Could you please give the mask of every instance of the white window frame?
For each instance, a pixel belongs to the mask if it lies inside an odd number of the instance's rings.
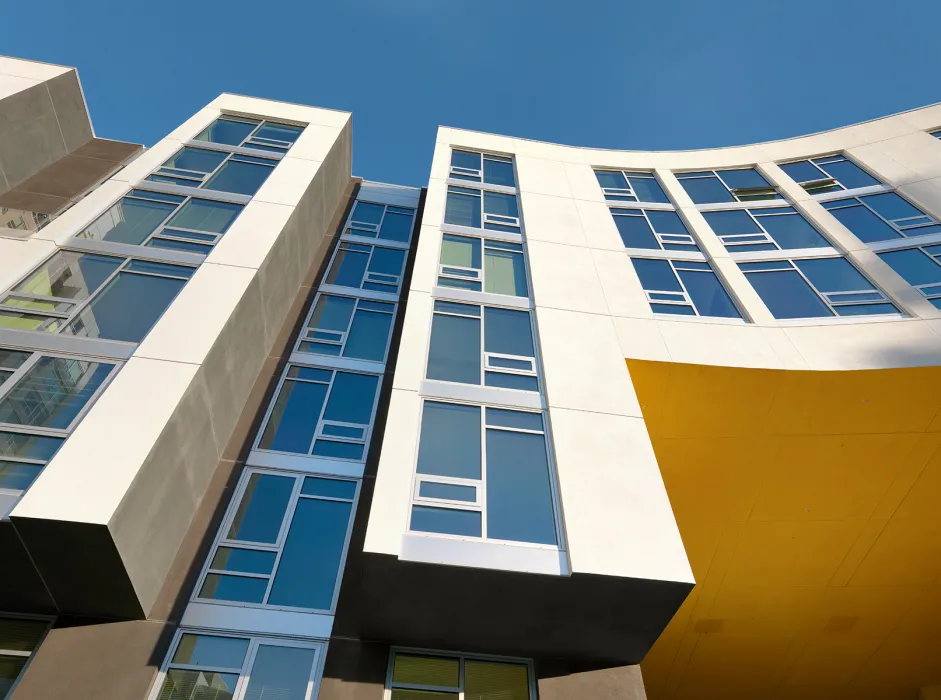
[[[352,208],[343,229],[343,237],[351,241],[364,242],[381,242],[390,247],[398,247],[409,248],[414,231],[417,214],[416,208],[393,204],[357,199]],[[411,213],[411,225],[407,241],[398,241],[379,237],[379,233],[390,209],[396,214]],[[379,224],[355,221],[354,216],[357,206],[361,203],[384,207]],[[368,235],[369,231],[373,235]]]
[[[862,188],[849,188],[844,185],[835,177],[826,171],[823,166],[841,162],[848,162],[854,165],[874,179],[878,184],[883,185],[881,180],[857,162],[843,153],[834,153],[827,155],[810,157],[787,161],[778,165],[780,166],[791,165],[797,163],[808,162],[820,172],[822,177],[814,180],[799,182],[795,180],[796,183],[813,196],[867,189],[873,185]],[[821,188],[834,186],[839,189],[822,192],[815,191]],[[817,161],[826,161],[821,163]]]
[[[727,189],[735,202],[743,203],[786,200],[773,183],[769,183],[769,187],[743,188],[733,188],[727,184],[719,173],[738,170],[753,170],[767,181],[767,177],[754,166],[747,167],[725,168],[719,170],[710,169],[674,172],[681,185],[684,180],[715,178]],[[699,207],[705,207],[717,204],[730,204],[728,203],[704,203],[695,205]],[[765,194],[773,196],[760,196]]]
[[[700,245],[690,231],[690,227],[678,211],[672,207],[633,207],[609,205],[609,210],[617,225],[616,217],[625,216],[644,218],[654,235],[655,239],[660,246],[659,250],[673,252],[702,252]],[[687,234],[671,233],[660,234],[654,226],[648,211],[670,211],[676,214],[687,230]],[[678,251],[665,248],[663,244],[693,246],[695,251]],[[641,248],[626,248],[630,250],[649,250]],[[638,214],[627,212],[640,212]]]
[[[896,191],[888,189],[884,191],[865,194],[848,195],[843,191],[836,193],[843,196],[832,197],[825,199],[826,204],[836,201],[847,200],[853,202],[837,207],[823,207],[835,217],[832,212],[836,210],[861,206],[865,208],[899,234],[903,240],[917,238],[922,235],[941,235],[941,232],[936,231],[925,234],[909,234],[908,231],[917,231],[918,228],[941,224],[938,219],[923,211],[922,208],[913,203]],[[890,220],[881,215],[873,208],[866,203],[865,198],[874,194],[886,194],[890,192],[901,198],[912,207],[922,212],[923,215]],[[885,241],[877,241],[866,244],[870,246],[895,241],[899,239],[889,239]]]
[[[884,253],[895,252],[905,250],[917,250],[926,256],[938,266],[939,278],[941,278],[941,252],[933,254],[924,249],[939,244],[921,245],[916,246],[895,247],[888,249],[880,250],[876,253],[881,257],[880,253]],[[920,293],[924,297],[929,300],[941,299],[941,279],[937,282],[931,282],[918,285],[914,285],[906,282]],[[891,267],[884,259],[883,262]],[[901,273],[896,272],[900,277]]]
[[[686,260],[671,258],[645,258],[641,255],[632,255],[630,260],[639,259],[661,260],[670,264],[672,272],[682,291],[644,290],[645,297],[649,304],[658,304],[687,307],[692,309],[695,317],[708,318],[720,318],[730,321],[745,321],[745,316],[722,278],[708,260]],[[679,274],[679,270],[703,274],[707,274],[706,270],[692,266],[704,264],[709,266],[708,274],[714,275],[718,283],[725,291],[734,308],[739,312],[739,318],[707,316],[700,313]],[[673,314],[678,317],[689,316],[684,314]],[[653,313],[665,313],[654,311],[650,306]]]
[[[489,213],[485,211],[485,194],[492,194],[517,198],[517,211],[521,210],[517,195],[472,186],[468,187],[463,185],[448,185],[446,194],[446,198],[453,194],[464,197],[477,197],[481,217],[481,228],[476,230],[488,231],[493,230],[510,233],[522,234],[522,225],[521,216],[514,217]],[[495,225],[513,228],[518,230],[508,232],[497,229],[487,229],[487,223]],[[469,194],[465,192],[451,192],[456,189],[472,190],[477,194]],[[448,210],[445,206],[445,216]]]
[[[308,125],[294,124],[266,119],[223,113],[196,135],[197,136],[215,125],[218,120],[223,120],[257,125],[243,140],[238,146],[242,148],[252,148],[254,144],[281,149],[284,154],[299,140]],[[295,140],[291,142],[279,139],[272,139],[265,137],[254,137],[265,125],[300,128],[301,132]],[[229,146],[232,144],[221,144],[211,141],[199,141],[194,137],[193,142],[225,146]]]
[[[666,189],[657,177],[655,172],[650,170],[639,170],[621,169],[606,167],[594,167],[593,170],[596,175],[600,172],[619,173],[625,179],[626,188],[611,188],[601,187],[605,200],[609,202],[628,202],[646,204],[667,204],[658,202],[644,202],[637,196],[630,182],[630,177],[654,180],[667,198],[672,203]]]
[[[335,247],[321,286],[321,291],[325,285],[330,289],[345,290],[359,290],[368,294],[370,292],[383,295],[384,299],[394,297],[397,301],[400,291],[409,252],[397,246],[390,246],[372,242],[368,243],[341,239]],[[361,248],[369,248],[368,253],[369,257],[359,287],[353,287],[337,285],[326,281],[332,271],[341,250],[346,250],[363,253],[367,252]],[[401,271],[396,275],[370,272],[369,268],[376,248],[384,248],[402,254],[402,264]],[[372,290],[362,287],[368,282],[380,285],[387,286],[389,290]]]
[[[511,186],[494,183],[488,183],[484,181],[484,161],[488,160],[508,164],[515,166],[513,156],[501,155],[479,151],[458,146],[451,146],[451,160],[449,160],[448,176],[456,181],[469,182],[486,185],[516,189],[516,185]],[[476,169],[452,165],[454,151],[480,156],[480,167]],[[517,181],[516,174],[514,166],[514,183]]]
[[[436,284],[441,287],[451,290],[455,289],[472,293],[485,294],[498,294],[494,292],[486,292],[486,258],[487,250],[498,250],[520,256],[523,263],[523,271],[528,293],[530,290],[527,257],[522,240],[516,241],[505,240],[498,238],[445,231],[442,235],[442,249],[445,235],[479,241],[481,268],[452,265],[441,263],[441,251],[438,256],[438,272]],[[468,281],[480,282],[481,290],[473,290],[441,284],[441,278]],[[517,299],[529,299],[529,293],[525,296],[505,295],[499,295]],[[518,246],[519,250],[501,247],[502,246]],[[451,270],[466,272],[467,274],[454,274]]]
[[[777,206],[772,206],[726,209],[706,211],[703,213],[717,213],[725,211],[744,211],[760,230],[760,232],[741,234],[721,234],[714,232],[730,255],[758,253],[769,253],[774,251],[755,251],[752,246],[769,244],[774,246],[776,251],[805,250],[783,248],[763,226],[761,218],[772,216],[797,216],[803,218],[821,237],[827,245],[816,248],[814,250],[825,250],[833,247],[832,243],[822,231],[811,223],[808,219],[791,204],[787,203]],[[774,211],[777,209],[789,209],[792,211]],[[706,224],[712,228],[707,217]]]
[[[234,161],[269,167],[273,171],[280,161],[281,154],[259,151],[258,155],[254,154],[242,153],[242,148],[209,142],[196,141],[185,144],[162,164],[144,178],[140,185],[149,182],[156,182],[173,186],[226,193],[226,190],[214,190],[206,187],[207,183],[229,163]],[[166,166],[166,162],[174,158],[186,148],[190,149],[210,151],[226,155],[213,170],[207,172]],[[150,179],[163,176],[171,180]],[[172,181],[176,179],[185,181],[181,182]],[[258,161],[270,161],[266,163]]]

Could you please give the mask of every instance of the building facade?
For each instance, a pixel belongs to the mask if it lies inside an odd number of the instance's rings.
[[[1,127],[0,146],[0,493],[0,699],[189,700],[604,700],[743,698],[934,698],[941,685],[941,302],[941,105],[824,133],[752,146],[685,152],[634,152],[585,149],[441,127],[425,189],[362,181],[353,175],[351,114],[224,93],[148,150],[95,138],[74,70],[3,58],[0,70]]]

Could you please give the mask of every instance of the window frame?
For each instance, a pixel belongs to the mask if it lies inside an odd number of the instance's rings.
[[[862,190],[879,185],[884,186],[883,182],[866,168],[842,152],[819,156],[810,156],[805,158],[789,160],[778,164],[786,175],[809,194],[813,196],[843,192]],[[822,166],[840,162],[848,162],[857,167],[874,180],[876,184],[855,188],[850,188],[843,185],[840,181],[825,170]],[[808,163],[819,171],[824,176],[815,180],[800,182],[783,170],[783,166],[791,165],[804,162]],[[816,191],[823,187],[836,187],[836,189]],[[816,161],[828,161],[821,164]]]
[[[265,182],[280,162],[279,154],[267,152],[263,155],[241,153],[241,148],[208,142],[192,141],[183,144],[177,151],[144,177],[138,185],[143,186],[149,182],[155,182],[176,187],[247,197],[254,197],[257,191],[251,194],[208,188],[207,184],[231,162],[238,162],[269,167],[271,172],[265,177]],[[166,163],[187,149],[207,151],[225,155],[223,159],[209,172],[167,166]],[[152,179],[162,177],[167,179]],[[262,182],[259,189],[265,184]],[[259,160],[270,162],[264,163]]]
[[[445,651],[399,646],[390,646],[386,679],[383,696],[383,700],[391,700],[392,692],[397,689],[406,690],[421,690],[442,692],[455,694],[455,700],[465,700],[465,660],[512,664],[526,666],[529,695],[528,700],[538,700],[538,686],[535,670],[535,665],[532,659],[516,657]],[[409,655],[437,657],[459,661],[459,684],[457,688],[419,684],[394,683],[393,678],[395,659],[397,652]]]
[[[405,530],[406,534],[464,541],[519,546],[555,551],[563,550],[564,537],[555,459],[551,439],[548,410],[505,406],[500,404],[475,402],[466,400],[419,395],[421,403],[418,419],[418,438],[413,459],[411,496],[408,506],[408,516]],[[487,512],[486,499],[487,477],[487,429],[542,435],[546,457],[556,544],[551,545],[513,540],[504,540],[487,537]],[[456,477],[443,477],[417,472],[425,407],[428,402],[477,407],[480,413],[480,470],[481,476],[479,480]],[[463,510],[481,513],[481,536],[458,535],[410,529],[415,505],[450,510]],[[477,490],[475,503],[418,496],[421,482],[476,486]],[[487,408],[538,415],[542,418],[542,431],[502,426],[488,426],[486,416]]]
[[[408,250],[398,246],[389,246],[373,242],[362,242],[341,238],[334,247],[329,263],[326,267],[319,290],[332,293],[343,294],[342,290],[358,290],[354,296],[368,297],[373,294],[382,295],[379,300],[398,301],[408,261]],[[338,285],[327,281],[339,255],[340,251],[366,252],[355,247],[370,247],[368,260],[358,287],[352,287],[344,285]],[[402,265],[401,272],[397,275],[392,275],[388,273],[370,273],[369,269],[376,247],[395,251],[402,254]],[[394,287],[394,291],[383,291],[367,289],[362,286],[367,282]],[[382,279],[369,279],[369,274],[378,275],[387,278],[395,278],[395,283]]]
[[[520,202],[517,194],[471,186],[448,184],[446,191],[446,199],[443,223],[448,226],[456,226],[475,231],[498,231],[522,236],[522,220]],[[477,197],[480,215],[481,227],[472,227],[461,224],[456,224],[446,221],[447,211],[447,200],[452,194],[462,197]],[[516,200],[517,209],[519,216],[515,217],[488,213],[485,209],[486,194],[493,194],[512,197]],[[488,228],[488,224],[504,228]],[[468,190],[465,193],[459,190]],[[472,185],[477,183],[467,183]],[[514,230],[504,230],[509,228]]]
[[[16,650],[0,648],[0,660],[5,657],[26,658],[24,665],[10,687],[6,697],[11,698],[24,674],[27,672],[36,652],[42,645],[49,634],[56,618],[41,615],[1,612],[0,619],[9,619],[42,622],[46,623],[46,627],[31,651],[27,652]]]
[[[356,199],[343,228],[343,238],[353,242],[366,243],[380,242],[389,247],[399,247],[409,249],[414,233],[417,216],[417,210],[413,207],[366,200]],[[411,224],[408,239],[404,241],[397,241],[392,239],[382,238],[379,235],[386,217],[390,209],[403,211],[407,210],[411,212]],[[374,228],[374,236],[366,236],[354,230],[354,216],[357,206],[361,203],[384,207],[379,224],[355,222],[356,229],[362,230]]]
[[[687,319],[691,318],[716,319],[733,323],[744,322],[748,320],[736,296],[732,294],[729,287],[710,261],[703,254],[702,259],[692,260],[676,258],[652,257],[646,257],[642,255],[630,255],[631,263],[635,259],[646,259],[667,262],[670,266],[674,276],[683,292],[644,289],[641,281],[644,294],[652,313],[657,316],[671,318],[678,317]],[[738,318],[732,317],[710,316],[701,314],[680,275],[677,267],[691,264],[704,264],[709,266],[709,271],[715,278],[728,297],[732,305],[739,314]],[[690,316],[685,314],[670,314],[654,310],[652,304],[659,304],[692,308],[694,315]],[[677,297],[676,301],[652,298],[651,294],[658,294]],[[690,266],[686,271],[697,273],[706,273],[704,269]]]
[[[379,301],[350,294],[339,294],[332,291],[318,291],[311,303],[294,345],[293,351],[307,356],[321,358],[331,358],[337,360],[385,364],[388,358],[396,319],[400,303],[391,301]],[[392,317],[381,360],[370,360],[344,356],[343,352],[349,339],[349,334],[362,302],[371,303],[389,304],[393,309],[389,312],[366,309],[375,313],[387,313]],[[346,298],[355,302],[346,331],[318,330],[310,325],[312,317],[322,296]],[[305,342],[319,342],[338,346],[340,350],[339,354],[333,355],[317,353],[302,349],[301,344]],[[340,334],[340,343],[335,343],[325,339],[315,339],[309,336],[315,332]]]
[[[772,216],[787,216],[796,215],[802,219],[821,236],[826,245],[811,248],[816,250],[836,249],[826,234],[816,226],[793,205],[787,201],[785,204],[770,206],[702,210],[706,223],[722,244],[726,251],[732,256],[749,256],[761,253],[766,254],[785,253],[797,250],[807,250],[807,248],[783,248],[765,228],[760,218]],[[713,227],[706,214],[729,212],[727,211],[742,211],[746,213],[755,225],[759,228],[760,232],[741,234],[719,234]],[[763,235],[763,240],[755,240],[737,244],[725,239],[741,239],[754,238]],[[754,250],[748,246],[771,245],[775,246],[775,250]],[[776,209],[790,209],[790,212],[782,211],[776,213]]]
[[[232,700],[243,700],[246,692],[259,647],[266,646],[313,649],[315,654],[308,680],[308,691],[303,700],[317,700],[322,678],[327,646],[326,641],[271,636],[254,632],[227,632],[219,630],[180,626],[175,632],[167,653],[159,668],[148,696],[148,700],[158,700],[169,670],[173,668],[188,670],[238,674],[235,689],[232,695]],[[244,640],[249,642],[242,664],[239,669],[211,666],[202,666],[191,664],[177,664],[172,661],[183,635],[192,635]]]
[[[231,500],[214,538],[198,578],[190,594],[190,602],[195,603],[292,612],[331,614],[335,612],[352,535],[352,531],[360,496],[362,480],[354,477],[251,466],[246,466],[242,472]],[[265,602],[270,596],[298,505],[302,498],[350,503],[351,507],[341,555],[338,564],[330,606],[326,608],[306,608],[294,606],[276,605]],[[227,535],[244,497],[252,475],[256,473],[296,479],[284,513],[276,541],[272,544],[229,539]],[[199,594],[209,574],[215,574],[247,578],[267,578],[267,586],[262,603],[257,603],[211,598],[202,598]],[[219,547],[268,552],[274,552],[276,556],[270,573],[268,575],[212,569],[212,562]],[[306,478],[318,478],[353,483],[355,489],[352,499],[334,497],[303,495],[301,491]]]
[[[485,151],[479,151],[466,147],[451,145],[450,150],[450,158],[448,162],[448,178],[456,182],[474,183],[480,185],[516,190],[518,186],[518,179],[515,166],[515,160],[513,155],[503,155]],[[511,165],[513,169],[514,185],[504,185],[497,183],[490,183],[485,180],[485,164],[487,160]],[[481,168],[476,169],[452,165],[454,152],[478,155]]]
[[[911,287],[918,291],[924,298],[941,310],[941,306],[934,301],[941,303],[941,252],[935,255],[927,251],[926,248],[937,247],[939,243],[922,243],[921,245],[889,248],[875,251],[877,256],[897,274]],[[938,267],[939,281],[919,284],[911,284],[904,276],[882,257],[883,254],[898,252],[908,250],[917,250],[927,257]],[[928,292],[929,288],[935,291]]]
[[[637,217],[637,214],[627,214],[623,212],[641,212],[640,217],[644,218],[660,248],[636,248],[625,246],[625,250],[658,250],[673,253],[681,252],[694,253],[702,253],[702,247],[693,233],[692,228],[679,210],[671,206],[661,205],[656,207],[647,205],[640,207],[626,206],[622,204],[609,204],[608,208],[617,227],[617,216],[630,216]],[[657,231],[649,215],[650,211],[669,211],[676,215],[687,230],[687,234],[670,233],[662,234]],[[695,250],[677,249],[665,249],[665,244],[672,245],[693,246]],[[663,240],[663,236],[673,236],[678,240]],[[688,240],[682,240],[685,236]]]
[[[924,234],[909,235],[905,231],[911,231],[923,227],[941,225],[941,220],[925,211],[895,190],[887,189],[883,191],[846,196],[846,191],[841,191],[831,194],[838,195],[821,199],[821,204],[827,212],[856,237],[859,238],[855,232],[843,223],[832,212],[836,210],[862,206],[900,235],[897,238],[884,239],[880,241],[863,242],[868,246],[874,246],[909,239],[916,239],[922,236],[940,236],[941,232],[935,231]],[[881,215],[872,207],[864,201],[868,196],[891,193],[895,194],[910,206],[921,212],[922,216],[910,217],[904,217],[900,219],[890,220]],[[916,220],[924,218],[930,221],[916,224],[903,228],[898,222]],[[826,206],[826,205],[850,200],[855,203],[837,207]]]
[[[693,203],[698,207],[705,207],[723,204],[727,205],[735,203],[742,203],[746,204],[750,202],[787,200],[780,192],[773,182],[754,165],[750,166],[686,171],[674,171],[674,175],[687,194],[692,199],[686,187],[682,184],[684,180],[699,179],[707,179],[714,176],[729,193],[732,198],[732,202],[723,202]],[[725,181],[719,173],[731,171],[745,171],[752,170],[770,184],[767,188],[732,188]],[[773,196],[760,196],[767,193]]]
[[[232,114],[222,113],[195,135],[191,141],[198,143],[206,143],[218,145],[250,149],[258,145],[251,142],[255,139],[255,135],[266,125],[285,127],[291,127],[300,129],[297,139],[292,142],[276,139],[270,139],[263,137],[259,137],[260,144],[263,148],[257,150],[264,152],[268,152],[285,154],[300,138],[308,125],[295,124],[260,118]],[[255,124],[255,128],[244,138],[240,144],[235,145],[199,140],[198,136],[213,127],[219,120],[223,120],[251,124]],[[266,146],[272,148],[283,149],[279,151],[264,151]],[[279,144],[288,144],[283,146]]]
[[[529,269],[525,247],[521,238],[517,239],[516,234],[505,234],[515,239],[509,240],[491,234],[495,233],[499,234],[503,232],[488,232],[488,235],[478,235],[467,233],[460,233],[443,230],[437,257],[437,272],[435,285],[450,294],[455,290],[476,294],[495,295],[512,299],[529,299],[531,294],[531,286]],[[528,293],[524,296],[511,295],[486,291],[486,253],[488,249],[501,251],[519,255],[522,262],[524,279]],[[447,236],[480,241],[480,248],[481,268],[476,268],[457,265],[449,265],[441,262],[444,239]],[[441,278],[465,281],[478,282],[481,286],[481,290],[473,290],[440,283]],[[448,270],[459,270],[474,274],[464,275],[449,273]],[[505,246],[518,246],[519,250],[500,247]]]
[[[675,205],[668,192],[654,170],[643,170],[623,169],[598,166],[592,168],[598,185],[601,189],[606,202],[648,204]],[[650,202],[639,199],[630,181],[630,177],[654,180],[666,198],[668,202]],[[618,173],[623,177],[627,188],[604,188],[598,180],[598,172]]]

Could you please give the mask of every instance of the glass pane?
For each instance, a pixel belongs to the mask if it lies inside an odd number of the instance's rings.
[[[86,299],[93,292],[121,265],[124,259],[105,256],[67,252],[59,252],[54,255],[24,281],[14,287],[14,291],[79,300]]]
[[[370,256],[368,252],[353,250],[342,247],[338,250],[332,266],[327,276],[326,283],[341,286],[359,288],[362,282]]]
[[[114,366],[109,364],[62,358],[42,357],[0,402],[0,422],[64,430],[69,427],[92,396],[105,380]]]
[[[683,291],[668,261],[662,260],[631,258],[632,263],[638,275],[644,290],[649,291]]]
[[[481,243],[480,239],[445,234],[443,237],[440,264],[480,269],[480,259]]]
[[[335,498],[353,499],[355,495],[356,484],[350,481],[312,477],[305,477],[301,492],[303,495],[320,496]]]
[[[736,189],[745,188],[766,188],[771,186],[755,169],[742,169],[740,170],[729,170],[717,171],[720,176],[730,188]]]
[[[834,216],[858,238],[862,241],[868,243],[885,240],[889,240],[902,237],[900,233],[883,221],[871,211],[862,206],[856,206],[830,210],[830,213]]]
[[[420,506],[413,506],[410,529],[414,531],[480,537],[482,532],[481,525],[481,513],[477,511],[458,510]]]
[[[276,400],[258,448],[305,454],[309,452],[321,411],[327,392],[327,385],[315,384],[286,380]]]
[[[368,269],[371,272],[380,273],[390,275],[397,275],[401,274],[403,268],[405,257],[405,252],[401,250],[380,247],[376,247],[373,252]]]
[[[42,465],[30,464],[0,460],[0,489],[5,489],[25,491],[32,483],[42,469]],[[0,621],[0,627],[2,627],[2,621]],[[0,643],[0,649],[4,648]]]
[[[481,479],[481,424],[480,407],[473,406],[426,401],[423,410],[417,472],[423,474],[473,479]]]
[[[457,150],[452,150],[451,162],[451,166],[468,169],[477,170],[481,169],[481,154],[477,153]]]
[[[303,131],[303,127],[279,124],[267,123],[258,130],[253,136],[253,138],[260,138],[269,139],[294,143]]]
[[[123,272],[118,274],[66,328],[65,333],[77,336],[133,342],[140,342],[153,326],[185,284],[185,280],[140,275]]]
[[[809,161],[805,160],[794,163],[780,165],[781,169],[796,182],[801,183],[824,179],[828,176]]]
[[[328,295],[321,295],[316,304],[308,327],[313,328],[346,332],[349,326],[350,319],[356,305],[356,300],[351,298]]]
[[[47,332],[55,332],[61,325],[59,321],[50,321],[49,317],[7,312],[0,312],[0,327],[12,328],[23,330],[41,330]]]
[[[695,316],[696,314],[693,308],[685,305],[669,304],[661,304],[650,302],[650,307],[654,313],[658,313],[691,316]]]
[[[445,223],[476,228],[481,228],[481,203],[480,196],[467,195],[449,191],[447,197],[445,217]]]
[[[268,604],[326,610],[331,607],[352,507],[352,502],[302,498],[298,501],[268,600]]]
[[[261,644],[258,648],[252,667],[248,684],[244,696],[244,700],[306,700],[308,688],[312,683],[310,679],[316,651],[311,648],[288,647]]]
[[[390,700],[457,700],[459,697],[458,693],[401,689],[392,689]]]
[[[172,663],[220,668],[241,669],[250,640],[239,638],[189,634],[183,634],[176,651],[172,659]]]
[[[732,210],[730,211],[704,212],[703,215],[707,222],[716,234],[720,236],[727,235],[755,233],[761,233],[761,229],[745,210]]]
[[[486,191],[483,193],[484,201],[484,211],[487,213],[501,216],[518,217],[519,215],[517,200],[515,195],[504,194]]]
[[[366,202],[357,201],[351,219],[352,222],[367,223],[378,226],[381,221],[385,209],[384,205]]]
[[[657,181],[654,177],[645,177],[647,178],[633,177],[629,173],[627,178],[636,197],[639,202],[669,203],[669,200]]]
[[[374,375],[357,374],[345,372],[337,372],[324,415],[324,419],[346,423],[369,424],[380,378]]]
[[[355,315],[343,353],[345,357],[382,362],[385,357],[385,353],[393,318],[393,314],[371,312],[360,309]]]
[[[595,173],[600,186],[604,189],[627,189],[628,185],[622,173],[615,171],[606,171],[596,170]]]
[[[489,293],[502,294],[523,297],[528,297],[528,290],[522,253],[500,250],[493,250],[489,248],[485,250],[484,261],[485,291]]]
[[[874,289],[872,284],[844,258],[824,258],[822,259],[796,260],[795,264],[808,278],[817,290],[824,292],[850,291]]]
[[[526,391],[538,391],[538,380],[533,376],[500,373],[491,371],[486,371],[484,380],[485,386]]]
[[[394,661],[392,680],[393,684],[402,684],[457,688],[459,684],[459,659],[453,658],[396,653]]]
[[[794,214],[788,214],[765,216],[757,216],[761,224],[782,249],[791,249],[821,247],[829,247],[830,243],[801,215],[795,212]]]
[[[201,199],[191,199],[169,220],[168,225],[183,228],[216,233],[224,233],[242,210],[242,205]]]
[[[854,163],[847,161],[841,161],[834,163],[826,164],[821,166],[829,175],[837,180],[847,189],[852,189],[880,184],[879,182]]]
[[[735,318],[741,318],[739,313],[728,294],[714,273],[710,272],[679,271],[679,275],[689,295],[701,316]]]
[[[419,496],[425,498],[432,498],[456,501],[476,502],[476,488],[472,486],[468,486],[456,484],[442,483],[422,481],[419,488]]]
[[[544,435],[487,429],[487,532],[489,538],[545,544],[556,544],[556,538],[552,499]]]
[[[148,242],[146,246],[151,247],[176,250],[180,250],[186,252],[192,252],[204,255],[208,255],[212,245],[207,245],[181,241],[165,239],[161,237],[155,237]]]
[[[837,315],[844,316],[867,315],[890,314],[897,314],[898,310],[891,304],[887,303],[873,304],[849,305],[836,307]]]
[[[249,603],[263,603],[268,584],[268,578],[259,578],[223,575],[212,573],[208,573],[198,595],[202,598]]]
[[[135,245],[141,244],[176,208],[175,204],[124,198],[113,206],[86,229],[77,235],[77,237],[98,240],[104,240]]]
[[[714,176],[702,178],[680,179],[680,182],[695,204],[702,204],[735,201],[731,194],[723,184]]]
[[[859,198],[868,205],[880,215],[891,221],[896,219],[921,216],[925,214],[910,204],[896,193],[892,192],[867,196]]]
[[[269,574],[273,568],[276,556],[275,552],[227,547],[218,547],[209,567],[214,569],[238,572],[264,574]]]
[[[224,161],[228,154],[223,152],[197,148],[185,147],[164,163],[162,167],[195,171],[203,173],[210,173]]]
[[[528,670],[525,665],[471,660],[465,660],[465,687],[464,700],[530,700]]]
[[[357,460],[363,459],[364,445],[360,444],[330,441],[323,439],[318,439],[315,443],[313,453],[315,455],[331,458]]]
[[[427,371],[428,379],[476,384],[481,382],[481,332],[479,319],[444,315],[435,313],[433,317]]]
[[[62,438],[49,437],[4,431],[0,431],[0,457],[19,457],[47,461],[52,458],[63,442]]]
[[[379,232],[379,238],[402,242],[407,242],[410,236],[413,219],[411,215],[390,212],[386,214]]]
[[[484,157],[483,164],[484,183],[513,187],[515,187],[515,183],[514,172],[512,163],[490,160]]]
[[[0,657],[0,700],[7,698],[9,693],[27,661],[27,657]]]
[[[662,234],[666,233],[683,234],[688,234],[689,232],[682,220],[676,212],[672,211],[649,210],[646,212],[655,231]]]
[[[157,700],[229,700],[233,697],[238,679],[238,674],[219,673],[177,669],[169,669]]]
[[[258,123],[248,123],[220,118],[197,136],[194,140],[211,142],[237,146],[241,144],[256,127]]]
[[[485,307],[484,312],[485,344],[484,348],[486,352],[532,357],[535,353],[530,314],[524,311],[517,311],[499,308]]]
[[[745,275],[776,319],[818,317],[825,317],[833,315],[827,306],[807,284],[796,271],[779,271],[775,272],[748,273]]]
[[[486,424],[489,426],[498,426],[528,430],[534,430],[539,431],[543,430],[542,414],[536,413],[526,412],[492,408],[486,408]]]
[[[49,626],[49,622],[43,621],[13,618],[0,618],[0,650],[30,652],[35,649],[46,630]]]
[[[293,478],[266,474],[252,473],[228,532],[227,539],[272,544],[276,543],[295,482]]]
[[[7,370],[14,370],[21,366],[30,356],[30,352],[19,351],[0,348],[0,368]]]
[[[204,185],[205,189],[248,195],[254,195],[272,172],[273,168],[265,165],[235,161],[229,161]]]
[[[631,248],[652,249],[659,250],[661,247],[645,217],[633,215],[627,216],[615,215],[614,220],[625,247]]]
[[[941,283],[941,267],[928,256],[918,249],[908,249],[882,253],[878,256],[888,264],[911,285],[921,285],[931,283]]]

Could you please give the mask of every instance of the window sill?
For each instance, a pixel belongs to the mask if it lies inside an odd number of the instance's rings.
[[[489,542],[477,539],[468,539],[412,533],[403,534],[399,560],[433,564],[560,576],[567,576],[571,573],[565,551],[555,547],[510,543]]]
[[[187,606],[180,625],[189,627],[217,629],[264,634],[293,636],[309,638],[330,638],[334,618],[331,614],[287,611],[220,603],[192,602]]]

